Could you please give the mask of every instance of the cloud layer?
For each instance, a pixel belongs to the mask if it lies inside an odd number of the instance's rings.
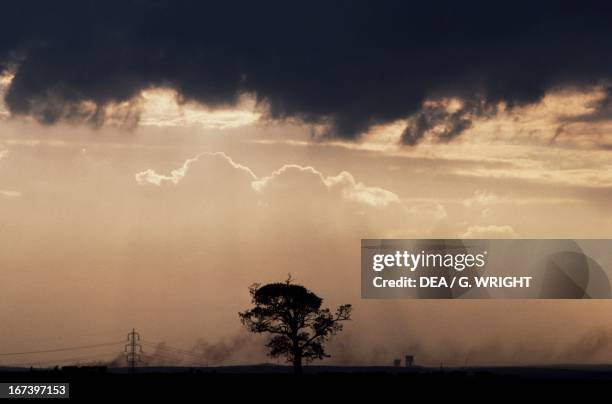
[[[599,3],[562,4],[543,2],[536,4],[519,2],[503,8],[490,2],[471,2],[467,4],[352,1],[302,3],[229,1],[220,3],[154,1],[64,2],[57,4],[26,0],[3,5],[0,32],[0,70],[13,68],[16,72],[5,99],[12,114],[30,115],[43,122],[52,123],[62,119],[103,123],[109,105],[130,101],[150,87],[171,87],[185,100],[193,100],[213,107],[235,104],[243,93],[254,94],[260,105],[266,105],[269,119],[293,119],[326,126],[322,135],[354,139],[375,125],[411,117],[402,139],[407,145],[417,143],[429,129],[442,125],[437,137],[444,141],[452,140],[470,126],[472,117],[492,112],[500,101],[511,107],[538,101],[552,88],[608,85],[612,76],[610,5]],[[464,106],[452,113],[424,106],[426,99],[461,98]],[[129,123],[136,119],[137,112],[127,108],[122,115]]]
[[[232,170],[234,175],[222,177],[222,181],[226,182],[237,173],[245,180],[249,181],[253,191],[259,193],[280,191],[281,192],[304,193],[310,197],[322,193],[338,194],[344,200],[374,207],[384,207],[393,203],[399,204],[400,200],[397,194],[385,189],[377,187],[371,187],[356,181],[351,173],[343,171],[336,176],[325,176],[313,167],[306,167],[294,164],[287,164],[265,177],[258,178],[251,169],[235,162],[223,152],[206,152],[188,160],[179,168],[171,171],[169,175],[158,174],[155,170],[149,169],[135,174],[135,179],[140,185],[149,184],[160,186],[166,184],[178,185],[185,177],[193,164],[198,166],[201,171],[208,170],[207,176],[217,176],[221,170],[225,171]],[[215,168],[211,168],[211,160]]]

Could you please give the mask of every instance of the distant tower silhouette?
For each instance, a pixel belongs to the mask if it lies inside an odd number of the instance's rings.
[[[134,331],[136,330],[132,328],[132,330],[127,336],[127,342],[128,342],[125,346],[125,351],[128,368],[129,368],[131,373],[135,373],[136,363],[140,362],[142,350],[141,344],[139,343],[140,339],[140,334]]]

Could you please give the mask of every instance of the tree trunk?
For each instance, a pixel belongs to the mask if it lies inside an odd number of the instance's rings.
[[[302,357],[301,352],[299,353],[294,354],[293,359],[294,374],[301,374],[303,373],[302,362]]]

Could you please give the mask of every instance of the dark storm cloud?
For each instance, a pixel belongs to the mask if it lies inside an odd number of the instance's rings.
[[[129,100],[149,86],[169,86],[177,89],[183,98],[214,106],[234,103],[242,92],[253,92],[258,100],[269,104],[272,119],[297,118],[308,123],[330,123],[329,135],[353,139],[372,125],[413,117],[402,139],[413,145],[436,123],[445,123],[444,140],[452,139],[469,126],[471,117],[489,110],[500,101],[506,101],[510,107],[538,101],[548,89],[564,86],[586,86],[608,82],[612,75],[612,10],[604,4],[527,3],[471,2],[434,3],[341,1],[314,2],[260,1],[187,2],[151,1],[22,1],[3,4],[0,28],[0,65],[16,66],[16,74],[5,99],[12,113],[31,115],[48,124],[64,118],[76,119],[83,113],[78,105],[85,100],[94,102],[99,109],[112,102]],[[466,107],[453,114],[421,108],[425,98],[455,96],[467,100]],[[99,122],[104,116],[98,112],[88,118]]]
[[[497,109],[495,104],[489,103],[482,99],[472,99],[468,98],[463,100],[463,105],[456,110],[451,112],[443,105],[426,105],[422,107],[420,111],[413,116],[403,132],[401,138],[403,143],[409,145],[415,145],[428,131],[440,126],[441,128],[437,135],[440,141],[448,141],[453,139],[467,129],[472,125],[471,116],[489,116],[494,115]]]

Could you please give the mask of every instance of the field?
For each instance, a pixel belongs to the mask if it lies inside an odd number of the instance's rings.
[[[506,397],[527,398],[522,395],[545,394],[547,398],[572,394],[590,394],[608,389],[612,380],[612,366],[510,367],[484,368],[440,369],[415,367],[410,369],[387,367],[340,367],[314,366],[305,368],[305,373],[300,376],[293,375],[290,368],[282,366],[262,365],[208,368],[157,367],[136,369],[134,373],[125,368],[83,367],[69,367],[58,369],[37,370],[25,369],[3,369],[0,373],[0,382],[70,382],[70,397],[78,399],[158,398],[167,397],[235,398],[262,401],[292,401],[295,397],[312,400],[369,396],[381,398],[393,397],[466,398]]]

